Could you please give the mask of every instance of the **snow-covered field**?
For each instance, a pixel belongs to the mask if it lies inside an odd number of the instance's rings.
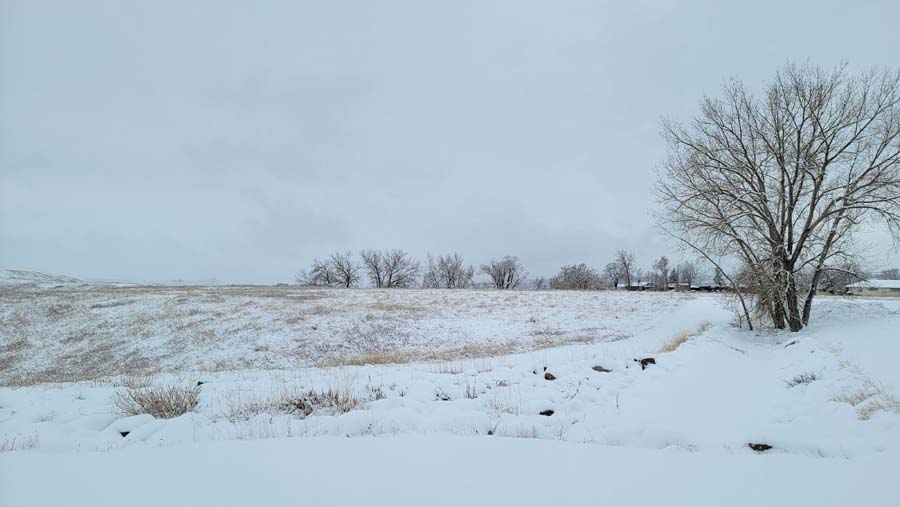
[[[414,359],[432,360],[529,350],[569,343],[589,343],[622,340],[644,331],[676,308],[682,298],[648,293],[623,297],[613,293],[498,291],[300,289],[295,287],[227,286],[223,287],[113,286],[78,286],[52,289],[0,288],[0,384],[92,379],[116,374],[287,368]]]
[[[688,505],[900,505],[900,369],[900,300],[820,299],[812,326],[798,334],[736,330],[717,296],[603,292],[303,290],[285,287],[76,287],[51,289],[19,288],[0,291],[0,358],[4,387],[0,387],[0,445],[11,451],[0,453],[0,505],[500,505],[594,505],[610,503]],[[196,410],[172,419],[122,415],[114,399],[128,390],[155,386],[194,387],[200,395]],[[765,453],[751,450],[750,443],[772,446]],[[655,358],[645,369],[633,360]]]

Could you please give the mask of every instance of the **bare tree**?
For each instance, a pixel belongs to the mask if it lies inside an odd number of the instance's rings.
[[[655,283],[657,290],[668,290],[669,270],[669,261],[666,256],[662,256],[654,262],[653,267],[655,271]]]
[[[900,269],[896,268],[886,269],[881,271],[879,275],[879,279],[888,280],[900,280]]]
[[[545,288],[547,286],[547,282],[544,276],[537,276],[533,279],[532,283],[532,287],[537,290],[541,290]]]
[[[498,289],[510,289],[517,288],[528,275],[524,267],[515,256],[506,256],[499,260],[491,259],[489,263],[481,265],[481,272],[487,275],[491,278],[494,287]]]
[[[699,274],[699,268],[693,261],[684,261],[679,265],[677,270],[678,276],[676,283],[683,284],[687,284],[689,290],[694,283]]]
[[[352,253],[349,251],[345,253],[336,252],[331,255],[328,262],[330,271],[336,278],[335,286],[350,288],[355,286],[359,280],[359,265],[354,262],[352,257]]]
[[[329,287],[338,285],[338,276],[333,271],[329,262],[314,259],[311,266],[308,270],[301,270],[296,277],[297,282],[302,285],[321,287]]]
[[[554,289],[571,290],[596,290],[602,288],[603,281],[600,275],[593,269],[582,263],[578,265],[571,265],[564,266],[560,269],[559,273],[550,279],[550,287]]]
[[[381,251],[373,250],[363,250],[360,254],[361,259],[373,286],[377,288],[407,288],[415,285],[419,276],[420,270],[419,262],[411,258],[405,251],[398,249]]]
[[[762,97],[752,96],[738,80],[726,85],[723,99],[706,99],[692,124],[663,123],[670,155],[659,177],[660,227],[670,236],[716,265],[713,258],[736,258],[750,274],[753,304],[761,304],[775,328],[798,330],[807,325],[819,280],[837,260],[847,258],[853,234],[866,222],[879,220],[900,238],[900,72],[875,69],[859,76],[848,75],[845,65],[830,72],[816,67],[788,65],[768,84]],[[732,277],[726,277],[738,294],[747,290]],[[805,284],[798,276],[805,271],[812,273]]]
[[[631,288],[635,272],[635,258],[633,253],[630,253],[624,250],[620,250],[617,254],[616,262],[618,263],[621,277],[625,279],[626,287]]]
[[[607,278],[608,278],[613,289],[618,289],[619,282],[622,276],[622,270],[620,264],[616,262],[612,262],[607,264],[604,268],[604,272]]]
[[[725,278],[723,272],[718,266],[714,268],[714,273],[713,282],[715,286],[720,288],[724,286],[725,282]]]
[[[423,277],[423,286],[427,288],[441,288],[458,289],[473,287],[474,266],[465,266],[462,257],[457,253],[434,257],[428,255],[428,265]]]

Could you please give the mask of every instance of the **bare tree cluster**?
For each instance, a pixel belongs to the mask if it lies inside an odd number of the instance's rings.
[[[373,287],[378,288],[407,288],[417,285],[421,269],[418,261],[412,258],[403,250],[395,249],[382,251],[374,250],[363,250],[360,254],[361,259]]]
[[[413,287],[434,288],[475,288],[475,267],[467,265],[458,253],[434,256],[429,255],[424,266],[402,249],[382,250],[367,249],[360,252],[356,263],[352,252],[335,252],[323,260],[315,259],[307,270],[300,271],[296,278],[298,283],[308,286],[346,288],[357,287],[365,278],[373,288],[409,288]],[[479,272],[490,278],[489,286],[498,289],[511,289],[529,287],[534,289],[589,290],[615,288],[622,282],[632,280],[638,282],[631,289],[647,289],[637,286],[642,281],[643,271],[635,268],[635,257],[631,252],[619,251],[614,262],[606,265],[601,274],[585,264],[563,266],[557,274],[548,279],[540,275],[528,282],[528,272],[516,256],[509,256],[492,260],[480,266]],[[693,264],[688,261],[671,270],[666,269],[673,284],[677,281],[692,283],[697,271]],[[668,258],[664,256],[657,261],[656,266],[668,266]],[[667,284],[659,281],[658,290],[666,290]]]
[[[513,289],[519,287],[527,277],[527,273],[524,267],[519,261],[517,257],[511,256],[506,256],[499,260],[491,259],[489,263],[481,266],[481,272],[489,276],[494,287],[498,289]]]
[[[309,270],[301,270],[296,277],[298,283],[310,286],[333,287],[340,287],[349,288],[357,285],[359,281],[359,265],[353,261],[352,255],[349,251],[345,253],[336,252],[324,261],[315,258]]]
[[[809,323],[812,304],[822,278],[854,259],[853,234],[866,222],[881,221],[898,237],[900,225],[900,73],[877,68],[861,75],[850,75],[844,66],[828,71],[812,66],[787,65],[765,88],[763,94],[754,97],[738,80],[726,85],[722,99],[706,99],[692,124],[663,123],[670,154],[659,177],[660,226],[668,235],[716,266],[738,295],[743,314],[752,328],[751,317],[763,316],[776,328],[797,331]],[[741,269],[729,275],[722,265],[740,264]]]
[[[472,265],[466,266],[461,256],[457,253],[442,255],[435,257],[428,255],[427,267],[423,279],[423,287],[428,288],[436,288],[459,289],[469,288],[474,285],[473,280],[475,272]]]
[[[549,283],[550,288],[561,290],[595,290],[604,288],[605,283],[599,272],[582,263],[577,265],[568,265],[561,267],[558,274],[550,278]]]
[[[892,268],[888,269],[882,270],[879,274],[878,278],[885,280],[900,280],[900,269],[896,268]]]

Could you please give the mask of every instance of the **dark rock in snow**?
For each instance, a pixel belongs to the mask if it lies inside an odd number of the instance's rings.
[[[121,431],[119,432],[122,437],[127,437],[128,433],[129,434],[131,433],[128,431]]]
[[[634,359],[635,362],[638,362],[641,366],[642,370],[646,369],[647,366],[653,364],[655,366],[656,362],[654,358],[644,358],[642,359]]]
[[[757,452],[764,452],[772,448],[772,446],[767,444],[762,444],[748,443],[748,446],[753,450]]]
[[[552,374],[553,373],[547,372],[546,372],[544,376],[545,380],[550,380],[548,381],[556,380],[557,377]]]
[[[603,368],[605,367],[598,365],[596,365],[591,368],[595,371],[603,373],[612,371],[611,369]]]
[[[551,416],[554,414],[554,410],[547,409],[549,410],[540,411],[539,415],[546,416]]]

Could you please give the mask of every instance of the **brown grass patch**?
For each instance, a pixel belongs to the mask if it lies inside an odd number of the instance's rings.
[[[148,414],[161,419],[171,419],[195,410],[199,403],[200,386],[152,385],[131,381],[117,391],[113,397],[113,405],[119,413],[130,416],[144,414]]]
[[[675,351],[679,347],[686,342],[692,337],[697,336],[708,330],[711,326],[710,322],[705,321],[700,324],[696,330],[685,330],[678,333],[662,345],[658,351],[660,353],[666,353]]]

